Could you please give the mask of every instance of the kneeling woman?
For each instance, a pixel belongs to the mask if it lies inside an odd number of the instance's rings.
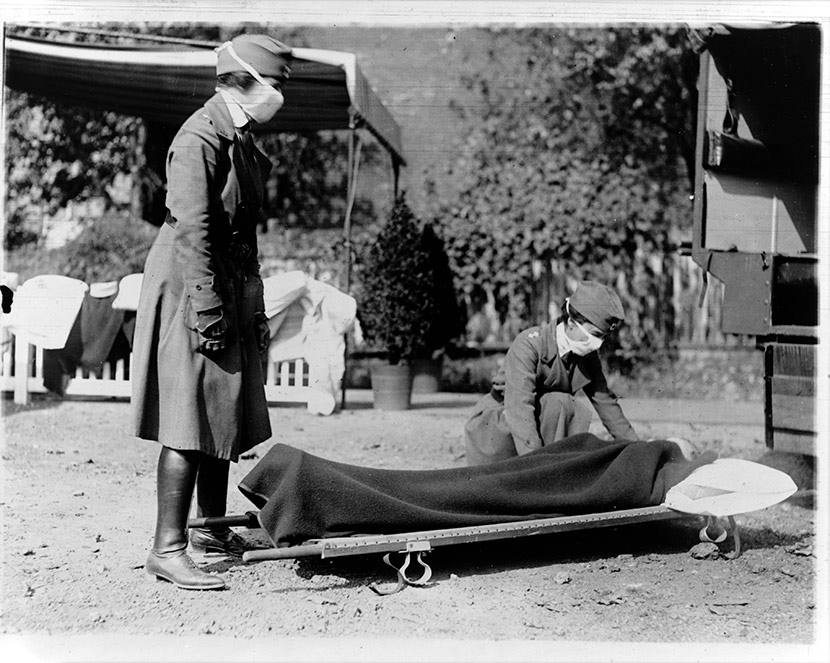
[[[638,440],[637,435],[624,415],[615,395],[608,387],[598,352],[603,340],[624,321],[623,306],[617,294],[605,285],[585,280],[565,302],[562,315],[557,321],[525,330],[514,340],[494,381],[491,392],[480,400],[465,427],[466,456],[468,465],[487,464],[529,452],[568,436],[588,431],[592,415],[589,409],[575,400],[574,394],[582,390],[591,402],[605,427],[616,440]]]

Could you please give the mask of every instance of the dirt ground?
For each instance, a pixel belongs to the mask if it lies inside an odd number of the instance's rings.
[[[0,632],[18,660],[379,660],[768,660],[826,660],[826,628],[817,626],[817,615],[826,605],[820,546],[815,527],[821,516],[814,491],[806,490],[771,508],[737,517],[744,550],[738,558],[730,558],[731,540],[709,556],[699,557],[698,520],[675,520],[439,548],[426,556],[434,575],[426,587],[409,587],[391,596],[378,596],[368,585],[392,586],[395,575],[377,555],[322,560],[313,558],[245,564],[240,561],[214,560],[208,566],[224,576],[230,588],[222,592],[188,592],[149,578],[142,569],[154,525],[156,445],[127,438],[128,402],[37,400],[25,407],[3,402],[3,593]],[[274,437],[232,466],[229,512],[242,513],[254,507],[234,487],[273,443],[280,440],[329,459],[374,467],[427,469],[464,465],[462,425],[477,395],[415,394],[411,410],[391,413],[372,409],[370,392],[349,392],[347,409],[328,417],[313,416],[301,407],[271,407]],[[737,404],[698,403],[694,421],[667,407],[632,403],[629,415],[641,436],[682,436],[722,456],[759,460],[764,454],[762,417],[741,420]],[[261,531],[240,530],[245,535],[264,542]]]

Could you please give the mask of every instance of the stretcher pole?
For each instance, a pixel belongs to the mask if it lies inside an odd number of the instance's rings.
[[[244,514],[216,517],[206,517],[192,518],[187,521],[187,528],[234,527],[246,527],[250,529],[255,529],[260,527],[256,512],[249,511]]]
[[[629,524],[640,522],[695,517],[699,516],[675,511],[663,506],[653,506],[626,510],[569,516],[563,516],[485,525],[422,531],[387,535],[368,535],[330,538],[308,541],[296,546],[247,551],[243,556],[243,561],[248,562],[287,559],[296,557],[317,556],[326,558],[365,554],[397,552],[407,553],[430,550],[434,547],[467,543],[474,543],[509,538]]]

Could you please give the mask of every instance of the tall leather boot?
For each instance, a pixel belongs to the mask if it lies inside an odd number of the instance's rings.
[[[153,547],[148,556],[145,566],[146,571],[158,579],[167,581],[183,589],[204,590],[225,588],[225,583],[219,576],[202,571],[187,554],[186,524],[201,456],[199,452],[183,452],[163,447],[159,457],[157,476],[157,519]]]
[[[229,461],[213,457],[203,456],[200,463],[196,483],[197,517],[221,517],[226,515],[227,496],[229,469]],[[189,532],[190,548],[193,553],[199,555],[217,555],[241,557],[245,551],[254,548],[250,544],[228,527],[204,527],[200,528],[191,528]]]

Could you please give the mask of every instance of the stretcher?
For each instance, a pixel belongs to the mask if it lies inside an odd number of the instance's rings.
[[[358,535],[309,540],[296,545],[247,551],[243,556],[243,562],[256,562],[310,557],[329,558],[370,554],[384,554],[383,561],[397,573],[397,583],[392,589],[382,590],[374,584],[369,586],[378,594],[393,594],[408,586],[423,586],[431,579],[432,570],[423,558],[425,554],[437,547],[564,532],[672,519],[706,519],[699,532],[701,542],[723,543],[731,533],[735,545],[728,557],[735,558],[741,554],[741,543],[738,527],[732,515],[725,518],[686,513],[660,505],[615,511],[567,516],[558,516],[494,524],[388,534]],[[188,521],[188,527],[236,527],[259,528],[257,513],[250,510],[244,514],[221,517],[193,518]],[[411,578],[408,574],[412,562],[420,568],[420,576]],[[392,561],[392,554],[402,554],[402,561],[396,563]]]

